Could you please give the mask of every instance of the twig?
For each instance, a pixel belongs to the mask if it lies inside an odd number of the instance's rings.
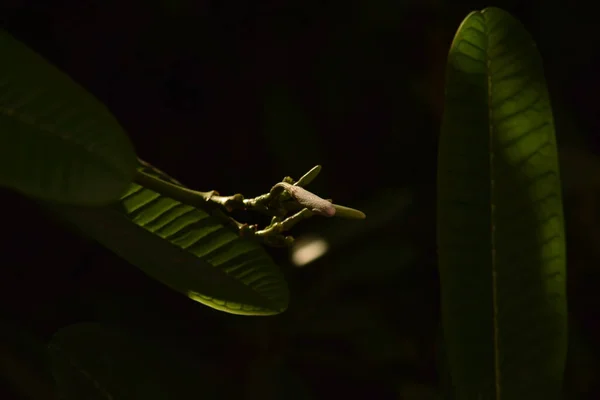
[[[246,199],[242,194],[236,194],[229,196],[221,196],[217,191],[202,192],[189,189],[145,161],[139,160],[143,168],[139,169],[134,179],[134,183],[186,205],[203,209],[211,209],[212,213],[234,228],[242,236],[253,237],[270,246],[279,247],[288,246],[293,243],[293,237],[282,235],[300,221],[311,217],[315,214],[330,217],[337,215],[348,218],[364,218],[364,214],[360,211],[332,204],[330,200],[323,199],[303,188],[308,184],[319,174],[321,167],[317,165],[304,175],[296,182],[290,177],[286,177],[280,182],[273,186],[268,193],[252,198]],[[249,225],[236,220],[223,211],[230,212],[237,210],[245,210],[257,212],[272,217],[270,225],[263,229],[259,229],[257,225]],[[295,213],[286,218],[291,211]]]

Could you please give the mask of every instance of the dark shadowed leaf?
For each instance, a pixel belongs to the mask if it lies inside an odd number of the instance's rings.
[[[132,181],[137,164],[133,146],[121,127],[106,107],[68,77],[4,31],[0,30],[0,52],[3,61],[0,66],[0,185],[8,187],[26,195],[46,200],[83,205],[105,204],[118,199]]]

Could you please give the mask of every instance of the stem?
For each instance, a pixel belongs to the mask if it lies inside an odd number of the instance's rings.
[[[281,228],[288,229],[298,221],[298,215],[293,216],[282,222],[277,222],[277,229],[268,229],[257,232],[256,226],[251,226],[239,222],[232,217],[223,212],[222,207],[227,211],[251,209],[251,210],[261,212],[273,217],[273,221],[277,221],[287,214],[287,210],[281,207],[269,207],[275,196],[269,193],[250,199],[246,199],[240,194],[229,196],[220,196],[216,191],[204,192],[196,191],[161,179],[142,171],[138,170],[134,182],[146,188],[184,204],[202,209],[211,208],[212,214],[233,227],[242,236],[251,236],[265,244],[277,247],[289,246],[293,239],[280,234]]]
[[[282,235],[299,222],[316,214],[330,217],[335,214],[348,218],[364,218],[364,212],[336,205],[313,194],[302,187],[310,182],[319,174],[321,167],[317,165],[303,176],[296,182],[290,177],[285,177],[282,182],[275,184],[268,193],[247,200],[240,193],[229,196],[220,196],[217,191],[202,192],[189,189],[171,177],[146,162],[139,160],[141,166],[154,172],[149,173],[139,169],[134,178],[134,183],[186,205],[205,210],[209,208],[213,215],[218,217],[235,228],[240,236],[253,237],[265,244],[275,247],[284,247],[293,244],[293,237]],[[236,210],[249,210],[262,213],[271,217],[271,224],[264,229],[259,230],[257,225],[250,225],[238,222],[226,213]],[[286,218],[290,212],[296,213]]]
[[[170,183],[139,170],[134,178],[134,182],[148,189],[187,205],[195,207],[203,208],[207,206],[217,206],[224,207],[228,212],[236,209],[245,209],[246,206],[243,195],[237,194],[230,196],[220,196],[216,191],[202,192],[193,190]]]
[[[271,238],[283,239],[283,241],[278,245],[287,246],[293,244],[293,238],[290,236],[284,237],[280,234],[289,230],[303,219],[310,218],[314,213],[310,210],[306,208],[280,222],[273,220],[270,226],[262,230],[257,231],[253,234],[258,238],[264,240]],[[279,244],[273,243],[271,245],[277,245]]]

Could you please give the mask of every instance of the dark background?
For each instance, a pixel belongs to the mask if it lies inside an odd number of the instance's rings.
[[[297,178],[315,164],[323,164],[323,172],[310,188],[321,195],[367,212],[366,222],[313,219],[293,229],[296,237],[318,232],[332,242],[330,253],[303,269],[291,267],[287,250],[272,250],[287,275],[292,295],[290,309],[281,316],[252,318],[224,314],[195,303],[159,284],[106,250],[58,226],[18,195],[2,191],[0,311],[6,326],[0,338],[0,398],[55,399],[48,376],[26,349],[48,340],[57,329],[80,321],[101,321],[131,327],[159,340],[162,346],[178,348],[213,374],[210,383],[222,398],[313,398],[434,399],[441,378],[436,360],[439,308],[435,247],[435,191],[436,145],[442,109],[445,59],[456,28],[469,12],[491,5],[503,8],[521,20],[535,39],[544,60],[546,75],[555,111],[559,144],[564,151],[565,189],[569,254],[569,304],[572,323],[571,347],[567,378],[568,399],[600,397],[598,324],[600,237],[597,214],[600,163],[593,153],[600,151],[598,110],[600,39],[596,16],[585,4],[572,1],[498,1],[494,4],[440,0],[267,1],[117,0],[96,1],[0,0],[0,26],[63,70],[107,105],[127,130],[140,156],[193,188],[254,196],[265,192],[286,174]]]

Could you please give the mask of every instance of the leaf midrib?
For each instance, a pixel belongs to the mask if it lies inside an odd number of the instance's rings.
[[[495,396],[496,400],[501,400],[500,370],[498,313],[499,315],[498,305],[496,251],[495,218],[495,194],[494,163],[495,153],[494,140],[493,111],[492,90],[491,59],[489,55],[489,31],[484,13],[482,12],[484,35],[486,42],[485,50],[486,66],[488,107],[489,147],[490,198],[490,212],[491,262],[492,284],[492,303],[493,313],[492,320],[493,330],[494,364],[494,378]]]

